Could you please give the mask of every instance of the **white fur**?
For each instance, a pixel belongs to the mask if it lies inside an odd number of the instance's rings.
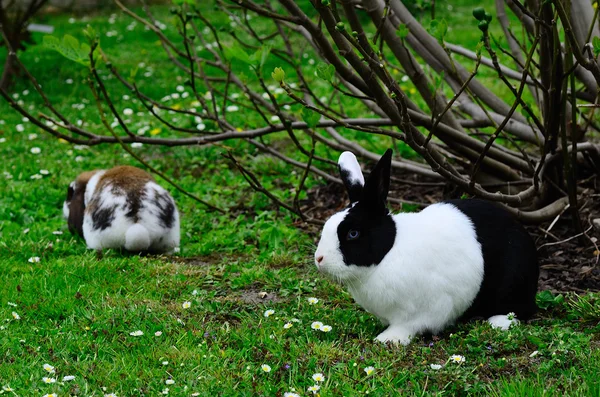
[[[355,156],[352,152],[346,151],[341,154],[339,158],[338,163],[341,169],[348,172],[350,181],[354,184],[358,184],[363,187],[365,183],[364,177],[362,173],[360,165],[357,160]]]
[[[64,201],[63,204],[63,215],[65,219],[67,219],[69,218],[70,210],[70,203],[66,201]],[[69,187],[75,189],[76,181],[74,181],[70,183]]]
[[[492,328],[504,330],[508,330],[512,325],[516,325],[520,323],[519,322],[514,316],[511,320],[508,315],[496,315],[489,318],[488,321],[492,327]]]
[[[133,251],[142,251],[147,250],[150,246],[150,238],[148,230],[142,225],[137,223],[130,226],[127,230],[125,234],[125,241],[124,246],[126,250]]]
[[[483,279],[483,256],[473,225],[469,218],[452,205],[442,203],[429,206],[419,213],[410,214],[406,213],[392,216],[396,226],[396,235],[394,245],[380,263],[369,267],[344,264],[336,229],[349,210],[333,215],[325,224],[315,257],[324,256],[321,262],[316,261],[317,267],[345,284],[356,302],[369,312],[378,317],[388,328],[375,339],[384,342],[390,341],[408,345],[412,336],[427,331],[437,333],[457,320],[470,306],[477,294]]]
[[[155,191],[166,193],[165,189],[153,182],[148,182],[145,187],[146,197],[139,212],[139,221],[136,225],[131,219],[125,216],[127,211],[123,209],[126,199],[123,195],[112,194],[113,184],[107,184],[100,191],[96,191],[97,179],[97,174],[89,180],[85,195],[86,209],[83,222],[83,232],[88,248],[94,249],[123,248],[130,249],[134,251],[143,246],[155,252],[173,252],[180,243],[180,225],[178,211],[175,207],[173,226],[169,229],[162,226],[157,215],[159,210],[153,203]],[[103,230],[95,230],[93,226],[92,215],[86,206],[96,195],[99,199],[99,209],[110,207],[115,208],[114,214],[115,216],[111,226]],[[126,240],[129,235],[129,242]]]
[[[67,201],[64,201],[63,204],[63,215],[65,219],[68,219],[70,212],[69,202],[68,204]]]
[[[88,203],[91,201],[92,197],[96,192],[96,187],[99,181],[102,176],[107,171],[103,170],[100,170],[94,174],[89,180],[87,184],[86,189],[84,196],[84,206],[87,207]]]

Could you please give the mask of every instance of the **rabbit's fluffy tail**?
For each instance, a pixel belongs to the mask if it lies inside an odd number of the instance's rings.
[[[129,227],[125,235],[125,243],[124,247],[129,251],[146,251],[150,246],[150,236],[148,230],[143,225],[139,224],[134,224]]]

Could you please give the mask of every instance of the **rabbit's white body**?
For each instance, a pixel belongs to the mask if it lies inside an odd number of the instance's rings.
[[[346,265],[338,248],[333,243],[330,248],[327,243],[339,241],[335,235],[338,225],[345,216],[348,210],[335,214],[325,225],[318,250],[318,255],[324,255],[327,259],[320,268],[344,283],[356,302],[366,310],[379,318],[382,323],[391,326],[376,339],[383,341],[392,340],[405,344],[409,342],[410,337],[425,331],[438,332],[456,321],[466,310],[475,298],[483,278],[483,256],[472,223],[464,214],[450,204],[434,204],[419,213],[404,213],[393,216],[397,232],[393,247],[378,265],[369,267]]]

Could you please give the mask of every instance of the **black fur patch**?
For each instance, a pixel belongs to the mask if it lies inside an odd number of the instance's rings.
[[[139,222],[140,217],[139,216],[140,211],[143,207],[143,200],[145,197],[145,192],[138,193],[134,191],[127,191],[126,196],[126,205],[127,211],[125,215],[126,217],[131,219],[135,223]]]
[[[91,212],[92,218],[93,228],[96,230],[104,230],[111,226],[115,218],[114,212],[116,208],[109,206],[102,208],[97,208]]]
[[[162,226],[168,229],[172,227],[174,222],[175,206],[171,197],[166,193],[161,193],[155,190],[155,195],[154,204],[159,210],[158,217],[160,221]]]
[[[505,210],[497,205],[481,200],[472,199],[470,200],[451,200],[445,202],[455,206],[469,218],[475,227],[477,238],[482,247],[484,263],[484,277],[479,291],[472,305],[462,317],[466,319],[477,317],[487,318],[494,315],[505,314],[513,311],[519,320],[528,320],[537,310],[535,299],[537,290],[539,271],[537,252],[534,241],[522,225]]]
[[[347,265],[368,266],[379,264],[395,243],[396,231],[396,225],[386,206],[386,200],[389,188],[392,151],[387,150],[370,174],[364,186],[360,192],[360,200],[349,210],[344,219],[338,226],[337,232],[340,243],[340,249]],[[340,167],[340,172],[345,183],[348,178],[344,176],[344,172]],[[345,184],[352,199],[352,187]]]
[[[340,249],[344,257],[344,261],[347,265],[368,266],[379,264],[392,247],[394,243],[396,235],[396,227],[391,215],[369,209],[367,205],[362,205],[359,201],[348,213],[344,219],[338,226],[337,232],[340,243]],[[348,234],[352,229],[359,232],[358,238],[350,239]]]
[[[350,202],[354,203],[358,201],[362,195],[363,187],[360,183],[351,179],[351,173],[347,170],[343,169],[339,167],[340,176],[344,184],[349,196]]]

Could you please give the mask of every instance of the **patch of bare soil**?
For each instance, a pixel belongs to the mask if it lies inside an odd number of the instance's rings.
[[[573,237],[577,235],[573,228],[570,214],[565,211],[550,229],[552,222],[527,227],[538,248],[540,268],[539,289],[552,291],[556,293],[572,291],[580,293],[590,291],[600,291],[600,265],[598,247],[600,243],[600,231],[592,226],[592,220],[600,218],[600,190],[596,178],[585,186],[587,192],[580,197],[580,213],[586,236]],[[442,184],[414,177],[392,180],[389,197],[402,200],[408,203],[401,205],[390,203],[393,210],[405,209],[416,210],[429,204],[456,197],[455,191]],[[333,214],[345,208],[348,204],[347,196],[344,187],[333,183],[311,189],[308,193],[308,198],[303,202],[301,207],[306,214],[317,219],[325,220]],[[317,234],[321,228],[317,226],[303,226],[310,232]]]
[[[280,300],[276,293],[268,293],[264,291],[255,290],[249,289],[251,290],[246,290],[242,291],[238,298],[240,300],[245,303],[252,304],[260,304],[276,302]]]

